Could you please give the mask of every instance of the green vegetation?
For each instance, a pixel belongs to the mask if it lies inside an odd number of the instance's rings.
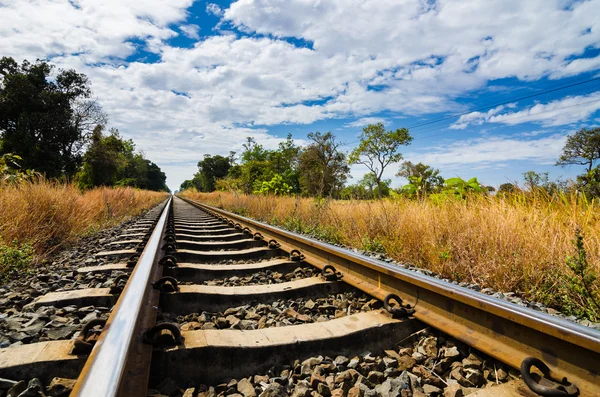
[[[350,164],[361,164],[367,167],[373,175],[378,186],[378,198],[381,199],[382,195],[382,189],[381,185],[383,172],[390,164],[398,162],[403,158],[402,154],[398,151],[401,145],[408,145],[413,139],[406,128],[398,129],[394,131],[385,131],[383,123],[371,124],[364,128],[360,138],[359,145],[351,153],[349,157]]]
[[[90,145],[83,159],[83,166],[77,177],[79,188],[88,189],[99,186],[128,186],[157,191],[168,191],[165,175],[156,164],[144,158],[143,154],[134,152],[135,146],[132,140],[123,140],[116,129],[111,129],[109,135],[103,135],[103,126],[97,126],[93,131]]]
[[[40,175],[51,179],[65,181],[76,181],[80,188],[89,189],[99,186],[128,186],[157,191],[169,191],[165,184],[166,178],[158,166],[134,151],[135,146],[132,141],[122,139],[116,129],[111,129],[109,135],[102,135],[107,123],[107,116],[93,98],[89,79],[85,75],[72,70],[59,70],[54,74],[54,66],[44,61],[38,60],[33,64],[25,60],[20,66],[13,58],[3,57],[0,61],[0,176],[4,182],[20,182]]]
[[[35,251],[32,245],[28,242],[19,244],[15,239],[9,244],[4,243],[0,235],[0,280],[2,280],[16,272],[18,273],[25,269],[30,265],[34,258]]]
[[[600,287],[597,283],[598,276],[588,262],[587,255],[584,245],[584,239],[579,229],[577,228],[573,242],[576,252],[574,256],[567,256],[566,261],[567,266],[572,270],[572,275],[566,274],[565,278],[569,292],[575,292],[575,297],[579,302],[573,302],[573,293],[560,295],[564,306],[571,313],[575,314],[580,317],[585,317],[595,321],[600,320]]]

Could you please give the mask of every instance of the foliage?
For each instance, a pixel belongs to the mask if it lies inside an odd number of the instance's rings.
[[[589,129],[587,128],[583,128],[568,137],[562,152],[556,164],[561,166],[570,165],[583,165],[587,167],[587,172],[589,172],[593,169],[594,162],[600,158],[600,128]]]
[[[97,126],[93,131],[90,145],[83,159],[83,166],[77,177],[79,187],[83,189],[89,189],[100,186],[128,186],[157,191],[168,191],[165,175],[156,164],[144,158],[143,154],[135,152],[135,145],[132,140],[124,140],[116,129],[111,129],[108,135],[103,135],[103,126]]]
[[[231,166],[229,157],[217,155],[213,156],[206,154],[203,160],[198,162],[198,178],[200,182],[199,186],[197,186],[198,190],[207,192],[214,191],[216,187],[216,180],[223,178],[227,175]]]
[[[270,181],[262,181],[259,189],[255,190],[254,193],[259,194],[266,194],[281,195],[288,194],[292,191],[292,187],[286,183],[281,175],[275,174]]]
[[[50,177],[73,176],[82,162],[82,152],[94,125],[106,123],[106,116],[97,103],[90,99],[92,95],[89,82],[86,76],[71,70],[60,70],[53,76],[53,66],[39,59],[34,65],[25,60],[20,66],[11,58],[3,57],[0,61],[0,138],[2,142],[0,154],[12,153],[21,157],[23,168],[33,169]]]
[[[499,194],[508,194],[516,192],[518,190],[517,186],[511,183],[504,183],[499,186],[498,191]]]
[[[33,260],[35,252],[33,246],[29,243],[19,244],[15,239],[9,244],[5,244],[0,235],[0,279],[4,279],[13,274],[20,274],[21,271],[29,266]]]
[[[403,177],[409,180],[409,184],[403,186],[402,191],[410,195],[417,195],[419,198],[439,191],[443,185],[444,179],[439,175],[440,171],[422,163],[413,164],[411,161],[406,161],[402,163],[400,170],[396,174],[396,176]]]
[[[349,164],[363,164],[373,173],[379,187],[379,192],[378,197],[381,198],[381,183],[383,172],[388,165],[399,161],[403,158],[401,153],[398,151],[401,145],[408,145],[412,140],[408,130],[404,128],[393,131],[385,131],[383,123],[371,124],[364,128],[360,138],[360,144],[350,153],[349,160]]]
[[[577,185],[585,195],[589,198],[600,198],[600,165],[587,172],[587,173],[577,176]]]
[[[0,156],[0,183],[4,182],[13,183],[17,183],[30,180],[39,175],[35,171],[31,170],[22,170],[19,163],[23,159],[19,156],[11,153],[7,153]]]
[[[573,274],[565,276],[570,290],[568,294],[562,295],[565,302],[565,307],[572,313],[580,317],[585,317],[593,321],[600,319],[600,286],[597,282],[597,276],[588,262],[587,255],[584,245],[584,239],[579,229],[577,228],[573,242],[576,252],[575,256],[568,256],[566,259],[567,266],[572,270]],[[571,298],[575,292],[575,299]]]
[[[337,142],[335,136],[330,132],[323,133],[317,132],[308,134],[308,138],[312,141],[299,155],[299,179],[302,190],[309,195],[319,197],[336,196],[342,188],[347,178],[349,172],[349,168],[346,159],[346,155],[340,151],[340,147],[343,143]]]
[[[488,191],[479,182],[476,177],[466,180],[459,177],[451,178],[445,180],[443,188],[441,192],[430,196],[431,199],[435,202],[442,202],[448,198],[459,199],[466,199],[469,195],[482,193]]]

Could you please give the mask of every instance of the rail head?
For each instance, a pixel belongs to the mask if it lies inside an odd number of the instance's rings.
[[[161,245],[161,238],[167,223],[167,219],[172,200],[172,195],[165,205],[158,221],[138,261],[105,326],[104,331],[95,345],[78,379],[71,396],[100,397],[106,397],[117,396],[124,378],[129,351],[136,336],[136,325],[143,309],[145,292],[149,287],[149,282]]]

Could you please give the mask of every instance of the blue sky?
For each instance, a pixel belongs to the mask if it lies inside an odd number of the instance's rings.
[[[266,147],[273,148],[289,133],[303,145],[308,131],[331,131],[351,150],[365,124],[381,121],[390,129],[408,126],[415,140],[402,151],[406,159],[438,167],[444,176],[478,177],[482,182],[495,186],[508,181],[519,181],[524,171],[549,172],[552,178],[573,177],[582,171],[579,167],[562,168],[553,166],[568,135],[581,128],[600,125],[600,79],[600,44],[600,1],[529,0],[473,0],[469,1],[395,0],[242,0],[236,1],[150,0],[144,1],[96,0],[0,0],[0,55],[24,59],[46,58],[63,68],[74,68],[90,76],[95,95],[109,115],[109,126],[118,128],[167,173],[169,186],[175,190],[183,180],[191,177],[204,153],[227,155],[231,149],[239,153],[245,137],[252,136]],[[386,173],[396,187],[404,183],[394,175],[399,165],[392,165]],[[360,179],[365,169],[354,165],[352,183]]]

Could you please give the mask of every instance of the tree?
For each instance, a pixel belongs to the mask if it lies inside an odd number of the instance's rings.
[[[514,184],[510,183],[504,183],[500,185],[498,189],[498,193],[506,194],[513,193],[517,190],[517,188]]]
[[[156,164],[144,158],[143,153],[135,153],[135,145],[132,140],[126,140],[121,137],[117,129],[111,129],[108,135],[103,135],[103,126],[97,126],[92,133],[91,142],[83,158],[83,165],[81,170],[77,175],[78,184],[83,190],[99,186],[128,186],[157,191],[168,191],[166,184],[166,176]]]
[[[23,166],[45,174],[49,177],[72,176],[78,169],[82,160],[82,149],[96,124],[105,124],[106,118],[98,104],[91,100],[90,84],[86,76],[71,70],[59,70],[55,78],[51,78],[53,66],[39,59],[34,65],[25,60],[20,66],[11,58],[3,57],[0,61],[0,138],[2,145],[0,154],[12,153],[23,158]]]
[[[323,133],[318,132],[312,133],[308,133],[308,139],[313,142],[300,153],[299,160],[300,181],[301,189],[310,195],[320,197],[331,196],[341,189],[346,181],[349,170],[345,154],[339,150],[341,143],[336,141],[335,137],[331,132]]]
[[[215,186],[216,180],[226,177],[231,166],[229,157],[226,157],[218,155],[213,156],[206,154],[202,160],[198,162],[198,166],[201,184],[201,190],[205,192],[210,192],[215,190]]]
[[[591,129],[583,128],[572,135],[568,136],[563,151],[556,164],[562,166],[575,164],[576,165],[585,165],[587,172],[591,172],[595,161],[600,158],[600,128]]]
[[[429,194],[440,190],[443,186],[444,182],[444,178],[439,175],[440,171],[422,163],[413,164],[411,161],[406,161],[401,164],[400,170],[396,174],[396,176],[406,178],[414,188],[414,192],[420,196]]]
[[[542,173],[538,173],[531,170],[523,173],[524,182],[527,188],[532,191],[537,188],[541,188],[549,183],[549,178],[547,172]]]
[[[364,128],[360,138],[360,143],[351,153],[349,159],[349,164],[363,164],[374,174],[378,187],[378,198],[381,198],[381,183],[383,172],[388,165],[399,161],[403,158],[401,153],[397,152],[401,145],[408,145],[412,140],[408,130],[404,128],[393,131],[385,131],[383,123],[371,124]]]
[[[577,176],[577,185],[586,196],[590,198],[596,198],[600,197],[600,165],[587,172],[587,173]]]

